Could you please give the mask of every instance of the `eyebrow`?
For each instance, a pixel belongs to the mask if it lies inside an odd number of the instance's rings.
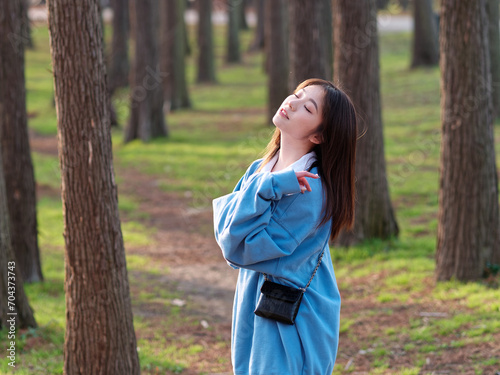
[[[309,101],[311,101],[315,107],[317,112],[318,110],[318,106],[314,99],[310,98]],[[305,88],[301,89],[305,92],[306,92]]]

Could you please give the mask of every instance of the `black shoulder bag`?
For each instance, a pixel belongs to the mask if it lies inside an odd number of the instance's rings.
[[[320,265],[325,249],[326,244],[325,244],[318,260],[317,264],[307,285],[303,288],[298,288],[287,286],[273,282],[268,279],[266,274],[264,274],[265,280],[261,288],[261,294],[254,312],[257,315],[261,317],[275,320],[286,324],[293,325],[298,312],[303,295],[313,279]]]

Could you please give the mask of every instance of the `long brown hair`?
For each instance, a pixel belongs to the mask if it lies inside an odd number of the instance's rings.
[[[316,85],[321,86],[325,92],[322,115],[322,121],[316,130],[320,135],[321,143],[313,146],[311,151],[315,151],[318,160],[311,167],[317,167],[323,186],[325,201],[323,208],[323,217],[319,225],[325,224],[332,219],[331,239],[335,238],[342,229],[352,229],[354,222],[355,194],[355,161],[357,134],[357,124],[355,108],[350,99],[342,90],[329,81],[313,78],[300,83],[294,91],[295,94],[304,87]],[[264,152],[264,159],[259,170],[272,159],[280,149],[281,133],[277,127],[272,138]]]

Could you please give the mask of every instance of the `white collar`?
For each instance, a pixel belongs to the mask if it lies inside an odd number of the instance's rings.
[[[312,151],[302,156],[299,160],[298,160],[286,168],[285,167],[285,171],[290,169],[296,172],[302,171],[306,171],[316,160],[316,155],[314,151]],[[278,159],[279,155],[279,150],[274,157],[262,168],[261,172],[270,172],[276,163]]]

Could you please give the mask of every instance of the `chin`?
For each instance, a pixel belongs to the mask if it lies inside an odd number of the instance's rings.
[[[281,125],[283,120],[280,115],[281,114],[277,113],[273,116],[272,121],[272,123],[278,128],[281,130]]]

